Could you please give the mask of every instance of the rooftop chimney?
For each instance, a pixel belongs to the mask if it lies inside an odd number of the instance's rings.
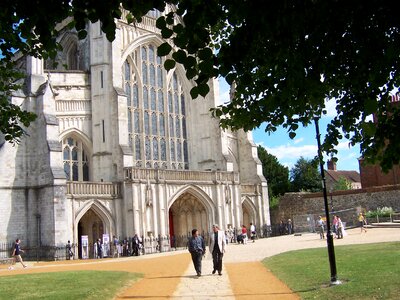
[[[332,160],[328,160],[327,164],[328,170],[331,170],[336,171],[336,162]]]

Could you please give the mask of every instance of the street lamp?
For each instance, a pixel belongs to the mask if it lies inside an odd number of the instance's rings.
[[[326,181],[324,172],[323,159],[320,140],[319,123],[318,124],[319,118],[315,117],[314,119],[316,131],[316,135],[318,150],[318,158],[320,167],[320,171],[322,180],[323,191],[324,201],[324,205],[326,218],[327,234],[327,242],[329,261],[330,265],[331,279],[331,285],[337,285],[341,283],[337,278],[337,274],[335,256],[333,240],[333,236],[330,227],[330,222],[328,202],[327,196]]]

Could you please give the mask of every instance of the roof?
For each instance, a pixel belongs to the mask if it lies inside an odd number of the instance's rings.
[[[346,178],[348,181],[353,182],[361,182],[360,174],[356,171],[344,171],[336,170],[325,170],[325,172],[326,176],[330,176],[335,182],[339,181],[339,178],[342,177]]]

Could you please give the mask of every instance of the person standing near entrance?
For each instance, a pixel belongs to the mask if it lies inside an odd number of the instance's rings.
[[[212,274],[215,274],[217,270],[219,275],[222,275],[222,262],[223,254],[225,253],[226,241],[225,233],[221,230],[219,230],[219,226],[217,224],[213,225],[213,232],[210,236],[209,249],[210,252],[212,252],[213,262],[213,269]]]
[[[25,269],[28,266],[26,265],[25,265],[22,259],[21,254],[21,253],[25,252],[20,248],[20,239],[16,239],[12,255],[15,258],[16,262],[19,261]]]
[[[205,244],[204,240],[201,235],[200,237],[197,229],[193,229],[192,232],[192,236],[189,240],[188,247],[188,249],[191,254],[192,259],[195,270],[196,270],[197,276],[201,277],[201,270],[202,258],[205,253]]]

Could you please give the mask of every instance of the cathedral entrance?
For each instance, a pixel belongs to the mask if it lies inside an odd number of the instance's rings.
[[[89,258],[93,258],[94,253],[93,248],[94,243],[98,238],[102,239],[104,231],[104,225],[98,214],[92,209],[89,209],[81,218],[78,224],[78,248],[79,258],[82,258],[81,239],[82,235],[88,235],[89,253]]]
[[[210,225],[209,225],[206,207],[195,196],[187,192],[181,195],[172,205],[169,211],[169,230],[171,238],[171,247],[178,247],[185,246],[187,242],[187,237],[191,235],[191,230],[195,228],[199,231],[199,234],[204,235],[208,233]]]

